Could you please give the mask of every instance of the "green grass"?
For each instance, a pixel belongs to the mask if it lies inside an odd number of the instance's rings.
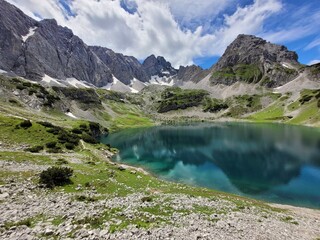
[[[31,154],[33,153],[14,151],[16,152],[6,151],[1,151],[0,154],[0,159],[3,161],[12,161],[24,163],[25,162],[30,162],[34,164],[40,165],[44,165],[52,163],[52,159],[50,156],[41,154]]]
[[[49,142],[56,141],[57,137],[47,132],[45,127],[35,122],[32,122],[32,126],[30,128],[26,129],[19,127],[19,124],[24,120],[12,117],[7,117],[0,114],[0,124],[1,130],[0,141],[11,144],[22,144],[41,145],[45,143],[45,142]]]
[[[285,216],[287,217],[282,217],[280,220],[284,222],[296,225],[300,225],[299,224],[298,222],[294,220],[294,218],[290,216]]]
[[[262,72],[261,71],[257,65],[256,65],[237,64],[239,65],[234,66],[233,68],[229,67],[224,68],[219,71],[214,72],[211,77],[211,81],[213,79],[225,79],[233,81],[239,80],[248,83],[256,83],[260,81],[262,76]]]
[[[110,127],[111,131],[114,131],[127,128],[131,128],[142,127],[153,126],[154,124],[149,118],[141,116],[137,116],[133,114],[127,114],[124,116],[120,116],[114,119]]]
[[[155,193],[174,194],[184,194],[190,197],[203,197],[214,201],[218,199],[226,201],[233,206],[225,211],[240,211],[253,206],[261,211],[272,212],[283,211],[271,207],[262,202],[212,190],[163,181],[153,176],[138,172],[134,174],[129,169],[122,171],[116,166],[104,160],[103,152],[98,148],[104,148],[102,144],[92,145],[84,143],[84,148],[81,144],[70,154],[65,153],[51,154],[34,154],[26,152],[9,150],[0,152],[0,160],[41,165],[55,165],[61,157],[68,162],[68,166],[74,170],[74,175],[71,179],[73,184],[55,188],[53,192],[77,193],[78,198],[71,198],[76,201],[84,201],[88,205],[92,201],[111,198],[115,196],[123,197],[137,192],[151,197],[152,201],[148,202],[149,205],[139,209],[139,215],[131,219],[126,219],[122,214],[122,209],[108,209],[99,216],[74,220],[82,224],[88,223],[91,228],[99,228],[113,218],[122,221],[118,223],[111,223],[110,232],[122,230],[130,225],[134,225],[140,228],[148,228],[167,223],[168,216],[176,212],[187,214],[194,212],[202,213],[208,215],[214,213],[223,214],[225,209],[218,211],[214,208],[196,205],[189,209],[174,209],[169,198],[166,202],[160,202]],[[87,123],[86,121],[70,119],[58,111],[51,111],[35,113],[31,113],[26,110],[16,106],[1,105],[0,110],[5,113],[0,113],[0,125],[2,132],[0,136],[0,142],[11,144],[43,145],[48,142],[52,142],[57,140],[56,136],[47,132],[45,127],[34,122],[39,120],[52,122],[53,124],[70,128],[78,127],[82,123]],[[110,112],[106,113],[100,110],[96,112],[100,117],[109,121],[113,131],[123,128],[154,125],[152,121],[142,112],[138,106],[108,99],[102,99],[110,108]],[[34,182],[38,181],[37,171],[12,172],[1,168],[0,173],[0,184],[5,184],[8,178],[13,178],[17,181],[25,180],[31,177]],[[259,113],[257,119],[268,119],[272,117],[277,118],[283,114],[283,102],[287,99],[282,99]],[[237,100],[239,105],[254,109],[260,106],[260,96],[255,96],[251,99],[247,95]],[[24,116],[34,121],[32,127],[25,129],[16,129],[16,125],[20,124],[23,120],[14,117],[4,116],[4,114],[14,114]],[[101,195],[97,197],[86,197],[86,190],[94,188]],[[65,220],[60,216],[51,216],[53,225],[58,226]],[[319,114],[314,112],[315,102],[305,103],[306,110],[309,106],[314,110],[309,110],[307,116]],[[32,217],[31,225],[36,221],[43,221]],[[23,223],[7,223],[12,226]],[[301,115],[302,121],[307,118]],[[80,183],[81,189],[76,189]],[[99,94],[104,95],[103,90]],[[150,215],[156,216],[150,219]]]
[[[300,106],[300,102],[298,101],[296,101],[292,103],[287,106],[287,108],[289,111],[293,111],[298,109]]]
[[[154,124],[152,120],[142,112],[140,108],[135,105],[131,105],[131,104],[113,101],[108,101],[106,104],[110,107],[115,114],[110,121],[110,131],[112,132],[117,131],[122,129],[131,128],[142,127],[153,126]]]
[[[172,87],[164,90],[161,94],[161,99],[158,103],[157,110],[158,113],[163,113],[168,112],[173,110],[184,109],[191,107],[197,106],[201,105],[204,99],[208,94],[208,92],[204,90],[194,90],[188,89],[184,90],[177,87]]]
[[[32,225],[32,219],[30,218],[29,218],[16,222],[5,222],[4,226],[5,226],[6,229],[9,229],[14,226],[24,226],[31,227]]]
[[[101,146],[95,146],[88,144],[84,144],[85,148],[71,155],[63,154],[59,154],[58,158],[63,158],[69,161],[68,166],[74,169],[73,184],[57,187],[51,191],[55,192],[76,193],[80,200],[74,199],[76,201],[84,201],[89,205],[92,199],[86,196],[84,191],[93,188],[103,196],[94,197],[94,201],[98,201],[101,199],[111,198],[115,196],[122,197],[139,192],[146,196],[150,197],[151,201],[147,201],[148,205],[139,209],[139,213],[131,219],[126,219],[122,213],[122,209],[118,208],[112,209],[108,209],[99,216],[91,217],[85,217],[81,219],[74,219],[79,224],[88,224],[90,228],[101,228],[107,220],[111,223],[109,230],[111,232],[119,231],[133,225],[139,228],[150,228],[154,226],[159,226],[163,224],[175,224],[168,222],[169,216],[176,212],[184,215],[196,212],[204,214],[208,216],[213,213],[222,214],[228,212],[228,209],[221,209],[218,211],[214,208],[202,206],[194,206],[190,209],[175,209],[171,204],[171,199],[169,198],[159,202],[158,195],[153,192],[168,194],[185,194],[191,197],[202,197],[209,198],[211,201],[222,200],[228,201],[233,206],[232,211],[242,211],[247,206],[253,206],[267,212],[275,210],[262,202],[248,199],[229,194],[203,188],[192,187],[187,185],[163,181],[152,176],[143,174],[139,172],[133,174],[129,169],[121,170],[116,166],[104,161],[101,157],[103,153],[98,150]],[[24,161],[24,157],[33,156],[33,163],[42,164],[42,160],[50,165],[50,156],[41,156],[25,153],[5,152],[6,160],[19,161]],[[51,216],[53,225],[58,226],[65,221],[61,216]],[[36,172],[22,172],[28,176],[24,177],[35,177]],[[19,173],[8,172],[7,176],[14,176]],[[76,158],[80,163],[72,163],[71,159]],[[80,191],[75,189],[79,184],[82,186]],[[57,157],[52,160],[51,164],[54,165]],[[13,159],[15,154],[17,154],[17,158]],[[141,204],[145,201],[141,198]],[[0,171],[1,175],[4,172]]]
[[[320,108],[317,107],[317,103],[318,102],[315,101],[311,102],[302,107],[300,112],[296,117],[289,121],[288,122],[288,123],[297,124],[309,123],[311,124],[320,122]]]
[[[283,120],[284,116],[284,104],[280,101],[278,101],[276,102],[270,106],[264,109],[263,110],[249,116],[248,118],[257,121],[268,121]]]
[[[64,222],[64,220],[62,216],[57,216],[52,220],[52,224],[55,226],[59,226],[60,224]]]

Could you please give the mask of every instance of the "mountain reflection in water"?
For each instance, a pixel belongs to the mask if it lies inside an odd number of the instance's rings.
[[[109,143],[121,151],[114,159],[133,165],[141,166],[162,178],[210,188],[276,202],[314,207],[320,207],[320,193],[319,189],[320,183],[320,130],[316,129],[286,125],[270,124],[224,123],[217,124],[202,124],[183,126],[163,126],[150,128],[129,130],[119,132],[102,139],[103,143]]]

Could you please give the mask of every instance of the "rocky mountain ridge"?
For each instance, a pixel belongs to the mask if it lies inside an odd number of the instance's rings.
[[[50,85],[71,86],[90,86],[101,87],[111,90],[127,92],[137,92],[149,84],[184,86],[195,88],[214,89],[217,84],[231,86],[236,83],[256,84],[270,88],[279,87],[297,78],[302,71],[307,71],[306,77],[313,81],[317,81],[317,67],[306,68],[298,62],[298,57],[296,53],[288,50],[285,46],[276,45],[254,36],[240,34],[228,47],[217,63],[207,70],[195,65],[189,66],[181,66],[176,70],[164,57],[151,55],[142,63],[136,58],[117,53],[110,49],[97,46],[88,46],[68,28],[59,26],[55,20],[46,19],[39,22],[29,17],[17,8],[4,0],[0,0],[0,69],[34,81],[42,81]]]
[[[298,61],[298,55],[294,52],[289,50],[284,46],[273,44],[261,38],[254,36],[240,34],[227,48],[224,54],[219,60],[211,69],[212,74],[210,81],[215,84],[220,83],[227,85],[231,85],[237,81],[241,81],[249,83],[259,83],[264,86],[271,87],[281,86],[297,77],[299,68],[301,65]]]
[[[142,82],[148,82],[153,75],[166,76],[176,75],[177,71],[162,57],[155,58],[153,54],[142,64],[134,57],[116,53],[110,49],[97,46],[88,46],[68,28],[59,26],[55,20],[51,19],[46,19],[38,22],[24,14],[21,10],[3,0],[0,0],[0,30],[1,34],[0,41],[0,69],[10,72],[14,72],[19,76],[32,80],[41,81],[46,74],[52,78],[61,80],[72,78],[92,84],[98,87],[102,87],[114,82],[114,78],[119,79],[123,84],[129,85],[132,80],[136,79]]]

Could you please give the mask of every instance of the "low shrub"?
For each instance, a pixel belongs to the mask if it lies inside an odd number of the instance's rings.
[[[78,195],[80,196],[76,196],[76,200],[78,201],[85,202],[94,202],[98,199],[92,197],[83,195]]]
[[[220,100],[212,98],[213,99],[207,98],[206,98],[203,104],[203,111],[206,112],[212,112],[212,113],[227,109],[229,106],[227,104]]]
[[[146,197],[142,197],[141,200],[143,202],[152,202],[152,200],[153,200],[151,196],[144,196]]]
[[[33,85],[29,82],[23,82],[22,85],[26,87],[31,87]]]
[[[53,188],[56,186],[61,186],[72,183],[70,179],[73,174],[73,170],[71,168],[65,167],[54,167],[56,166],[48,168],[48,169],[41,172],[40,175],[39,183],[44,185],[48,188]]]
[[[89,217],[87,216],[83,219],[77,220],[76,223],[80,225],[91,224],[89,225],[93,228],[98,228],[103,224],[103,220],[101,218],[95,217]]]
[[[9,101],[8,99],[9,103],[18,104],[18,101],[14,99],[9,99]]]
[[[204,98],[208,95],[208,92],[204,90],[184,90],[177,87],[171,87],[173,88],[168,88],[161,93],[161,99],[158,103],[158,107],[157,109],[158,113],[162,113],[167,112],[173,110],[181,109],[185,109],[190,107],[199,106],[202,102]]]
[[[71,130],[72,133],[77,134],[82,134],[82,130],[78,128],[75,128]]]
[[[54,128],[55,126],[49,122],[36,122],[39,124],[45,127],[50,128]]]
[[[29,94],[28,92],[29,96],[30,96],[34,94],[35,93],[37,93],[37,90],[33,89],[29,89]]]
[[[45,148],[42,146],[35,146],[33,147],[27,148],[24,150],[32,153],[37,153],[43,150]]]
[[[47,144],[46,142],[46,147],[49,148],[55,148],[57,144],[57,142],[48,142]]]
[[[84,130],[89,128],[88,127],[86,124],[81,124],[79,125],[80,129]]]
[[[302,96],[302,97],[299,101],[301,104],[302,105],[310,101],[313,97],[313,95],[306,95]]]
[[[33,125],[32,124],[30,120],[25,120],[19,124],[20,126],[21,127],[25,129],[29,128]]]
[[[87,143],[93,144],[97,144],[98,142],[96,139],[91,136],[87,134],[83,134],[81,137],[83,140],[84,141]]]
[[[76,145],[79,143],[79,137],[77,135],[70,133],[66,131],[61,131],[58,136],[58,139],[60,143],[68,143],[66,142],[72,143]]]
[[[39,98],[44,99],[46,97],[41,93],[36,93],[36,97]]]
[[[27,88],[27,87],[24,86],[20,84],[16,86],[16,89],[21,90],[21,91]]]
[[[61,129],[61,128],[55,126],[53,127],[48,129],[47,132],[52,134],[57,135],[60,133]]]
[[[31,227],[32,223],[31,219],[29,218],[16,222],[6,222],[5,221],[4,226],[7,230],[11,228],[11,227],[18,226],[24,226]]]
[[[56,161],[57,166],[58,165],[62,165],[70,163],[66,160],[61,158],[60,158]]]
[[[51,148],[46,151],[49,153],[61,153],[62,151],[61,147],[57,146],[53,147],[55,148]]]
[[[75,144],[67,142],[66,144],[65,142],[65,145],[66,149],[71,150],[73,150],[75,148]]]

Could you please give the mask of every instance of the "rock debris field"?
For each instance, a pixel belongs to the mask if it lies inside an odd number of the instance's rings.
[[[33,177],[20,181],[8,177],[3,179],[0,188],[0,239],[287,239],[320,239],[320,211],[316,210],[284,206],[280,206],[281,210],[273,207],[266,208],[250,204],[241,204],[229,198],[192,196],[187,194],[153,192],[152,198],[142,193],[136,192],[122,197],[109,194],[100,194],[94,189],[87,190],[81,185],[77,186],[79,193],[71,193],[40,188]],[[17,170],[30,169],[31,165],[26,163],[12,164],[1,160],[1,167],[10,170]],[[35,170],[39,171],[46,166],[38,166]],[[123,184],[118,182],[119,187]]]

